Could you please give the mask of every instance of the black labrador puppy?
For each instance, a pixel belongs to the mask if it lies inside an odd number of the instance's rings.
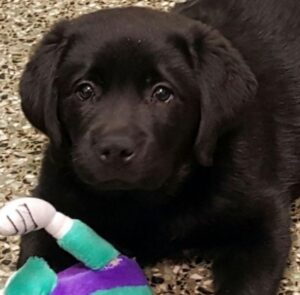
[[[290,247],[289,218],[289,207],[292,200],[300,191],[300,4],[297,0],[198,0],[179,5],[171,14],[140,8],[124,8],[104,10],[59,23],[44,38],[29,62],[23,75],[20,88],[23,109],[30,122],[49,137],[50,141],[44,159],[38,186],[33,195],[51,201],[60,211],[86,222],[126,254],[136,256],[141,263],[152,263],[162,258],[176,256],[185,248],[213,258],[216,295],[276,295]],[[52,239],[39,232],[23,237],[19,267],[31,255],[44,256],[56,270],[71,264],[73,259],[58,248]]]

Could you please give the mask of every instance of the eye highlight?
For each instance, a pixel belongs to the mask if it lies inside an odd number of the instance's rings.
[[[76,94],[80,100],[85,101],[90,99],[94,97],[95,96],[95,92],[94,88],[92,84],[88,82],[84,82],[80,84],[79,84],[76,89]]]
[[[170,87],[163,85],[157,85],[154,89],[152,94],[152,98],[161,102],[162,102],[166,103],[171,101],[174,97],[174,93]]]

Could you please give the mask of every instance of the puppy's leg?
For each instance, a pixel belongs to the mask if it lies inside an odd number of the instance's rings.
[[[70,266],[76,262],[74,258],[66,252],[59,248],[55,240],[50,235],[43,231],[37,231],[26,235],[21,238],[21,247],[20,256],[17,265],[18,269],[26,262],[29,257],[34,256],[44,258],[55,271],[60,271]]]
[[[262,232],[257,236],[253,237],[253,235],[248,239],[244,237],[236,244],[221,252],[215,260],[213,268],[215,278],[216,294],[219,295],[276,295],[286,262],[290,247],[289,220],[283,220],[279,216],[276,223],[273,224],[273,229]]]

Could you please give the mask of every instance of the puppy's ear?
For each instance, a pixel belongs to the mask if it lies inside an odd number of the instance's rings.
[[[20,86],[21,105],[25,115],[32,125],[43,132],[49,137],[51,142],[58,146],[61,142],[61,132],[57,112],[57,93],[55,85],[56,71],[67,44],[67,38],[65,37],[65,33],[67,25],[67,20],[59,23],[43,38],[27,65],[21,79]]]
[[[257,84],[255,77],[238,51],[232,47],[228,40],[221,36],[221,34],[203,25],[193,32],[194,38],[193,48],[196,61],[197,77],[201,93],[201,119],[198,134],[195,145],[195,150],[197,158],[200,164],[204,166],[211,166],[213,163],[213,156],[219,136],[234,126],[242,116],[242,112],[251,102],[256,94]]]

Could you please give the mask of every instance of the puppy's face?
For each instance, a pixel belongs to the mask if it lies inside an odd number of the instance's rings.
[[[190,161],[192,148],[198,131],[200,116],[200,105],[198,89],[187,48],[184,37],[173,29],[171,23],[159,21],[161,26],[151,19],[145,20],[142,15],[116,14],[110,10],[105,19],[98,17],[92,23],[83,22],[74,35],[74,40],[67,52],[57,74],[57,81],[60,117],[65,130],[71,140],[73,165],[78,175],[86,182],[103,189],[156,189],[174,177]]]
[[[183,177],[196,154],[200,164],[210,164],[219,129],[223,128],[227,120],[231,122],[233,114],[250,97],[255,80],[252,74],[239,55],[228,43],[225,39],[205,26],[179,16],[137,8],[107,10],[84,16],[76,20],[60,24],[45,37],[35,55],[27,67],[21,82],[22,105],[26,115],[34,125],[49,135],[54,145],[68,142],[73,167],[80,179],[98,189],[141,189],[154,190]],[[38,108],[43,108],[42,115]]]

